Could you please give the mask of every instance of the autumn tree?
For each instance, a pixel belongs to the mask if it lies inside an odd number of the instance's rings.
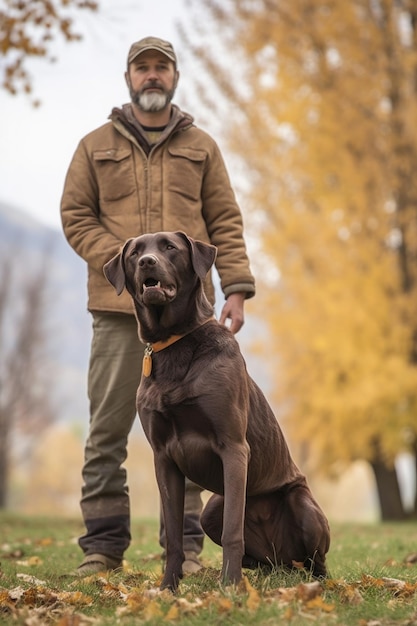
[[[221,110],[222,137],[243,168],[242,202],[246,207],[247,232],[258,237],[262,248],[256,257],[259,313],[269,322],[268,355],[276,355],[275,396],[287,429],[303,451],[306,463],[337,476],[352,460],[367,459],[374,471],[383,520],[405,517],[394,463],[398,455],[406,451],[417,459],[417,177],[417,0],[290,0],[270,0],[203,3],[191,0],[190,6],[206,13],[189,27],[182,28],[181,35],[202,69],[196,91],[209,110]],[[215,47],[208,34],[219,33]],[[412,513],[417,514],[417,496]]]
[[[32,78],[27,69],[27,59],[32,58],[44,58],[49,61],[54,61],[53,44],[59,35],[69,42],[81,40],[81,35],[74,30],[74,16],[77,10],[83,9],[96,10],[98,5],[95,1],[87,0],[0,0],[0,58],[3,57],[0,68],[1,87],[13,95],[22,92],[28,94],[32,93]]]
[[[29,457],[34,444],[54,418],[53,389],[53,380],[45,351],[46,341],[45,313],[48,292],[46,264],[51,260],[46,250],[40,266],[30,265],[30,255],[23,246],[17,256],[4,249],[1,254],[0,275],[0,432],[0,509],[7,505],[10,471],[13,454],[25,459]]]

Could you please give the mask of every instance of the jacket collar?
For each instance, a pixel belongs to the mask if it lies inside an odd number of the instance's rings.
[[[144,150],[148,153],[150,149],[147,139],[142,127],[137,120],[133,112],[133,105],[130,103],[123,105],[121,109],[117,107],[113,108],[109,118],[117,129],[124,134],[123,129],[130,135],[137,141]],[[195,122],[191,115],[180,110],[178,106],[174,104],[172,106],[172,113],[170,121],[162,132],[158,142],[158,144],[162,142],[175,131],[184,129],[190,127]],[[120,123],[123,128],[120,128]]]

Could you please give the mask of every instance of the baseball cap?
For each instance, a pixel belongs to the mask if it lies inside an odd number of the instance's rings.
[[[139,41],[132,44],[128,54],[128,65],[140,54],[147,50],[157,50],[166,56],[177,65],[177,58],[171,43],[159,38],[150,36],[144,38]]]

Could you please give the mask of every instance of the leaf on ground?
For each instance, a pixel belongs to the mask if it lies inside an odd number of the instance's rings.
[[[408,555],[405,557],[404,562],[409,565],[412,565],[417,564],[417,552]]]
[[[0,549],[1,549],[1,558],[4,559],[19,559],[23,557],[24,555],[24,551],[20,548],[13,550],[6,544],[3,544]]]
[[[79,591],[74,592],[61,592],[57,594],[58,599],[62,602],[72,605],[89,605],[93,604],[93,598]]]
[[[417,583],[409,583],[403,580],[386,577],[376,578],[369,575],[363,575],[361,579],[361,585],[365,588],[374,587],[389,590],[397,597],[408,597],[416,593],[417,589]]]
[[[178,607],[182,615],[196,614],[202,607],[203,604],[200,598],[196,597],[191,601],[185,598],[180,598],[176,599],[175,603]]]
[[[243,580],[246,592],[248,593],[248,597],[246,601],[246,607],[251,611],[256,611],[260,605],[261,599],[258,592],[250,583],[247,576],[243,576]]]
[[[328,613],[333,612],[336,606],[333,604],[326,603],[321,596],[317,596],[308,601],[304,603],[305,608],[309,610],[317,610],[322,611]]]
[[[42,538],[34,541],[34,544],[38,546],[45,547],[47,547],[54,544],[54,539],[50,537],[45,537],[47,538]]]
[[[346,581],[340,579],[336,580],[334,579],[330,579],[325,582],[326,589],[330,591],[337,591],[340,602],[344,604],[349,604],[354,606],[359,604],[363,602],[363,597],[361,593],[358,588],[358,583],[349,583]]]
[[[222,597],[221,596],[217,598],[216,602],[216,606],[220,614],[226,613],[230,612],[233,608],[234,604],[230,598]]]
[[[38,556],[34,555],[23,561],[19,559],[16,563],[17,565],[25,567],[29,567],[38,566],[43,564],[43,560]]]
[[[319,581],[316,581],[308,583],[300,583],[296,588],[296,597],[302,601],[306,602],[315,598],[323,593],[323,588]]]
[[[178,605],[174,604],[170,607],[170,608],[164,619],[164,621],[176,621],[180,619],[181,615],[180,610]]]
[[[268,594],[281,602],[279,603],[285,604],[290,603],[296,599],[297,593],[297,587],[291,587],[287,588],[283,587],[280,587],[272,591]]]
[[[146,621],[162,618],[163,617],[163,613],[159,603],[157,600],[150,600],[146,605],[143,612],[143,616]]]
[[[37,586],[44,586],[47,584],[46,581],[41,580],[32,575],[22,574],[24,573],[19,573],[15,576],[17,576],[17,578],[29,584],[31,584]]]

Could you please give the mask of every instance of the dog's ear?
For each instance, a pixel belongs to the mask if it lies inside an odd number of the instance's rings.
[[[175,233],[185,239],[190,249],[192,265],[195,272],[200,279],[203,280],[216,259],[217,251],[216,246],[200,241],[193,239],[180,231]]]
[[[121,251],[106,263],[103,267],[103,271],[105,276],[109,282],[115,289],[118,295],[120,295],[124,289],[126,285],[124,258],[125,253],[128,246],[132,240],[132,238],[126,241]]]

